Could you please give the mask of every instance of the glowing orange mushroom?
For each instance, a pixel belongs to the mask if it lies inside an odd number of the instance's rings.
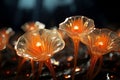
[[[26,23],[21,27],[25,32],[28,31],[40,29],[44,29],[45,27],[46,26],[42,23],[37,21],[35,22],[28,22]]]
[[[84,35],[90,33],[93,29],[94,31],[94,21],[93,20],[88,18],[84,16],[74,16],[66,18],[66,20],[64,22],[60,23],[59,28],[59,29],[63,31],[69,36],[70,36],[73,41],[74,45],[74,65],[72,77],[72,80],[74,79],[75,70],[77,62],[77,58],[78,54],[79,43],[81,40],[81,39]]]
[[[65,44],[63,40],[57,30],[56,30],[40,29],[39,30],[35,30],[26,32],[24,35],[19,38],[15,46],[15,50],[16,50],[18,55],[25,58],[30,59],[34,61],[39,61],[40,63],[40,72],[41,74],[41,70],[44,63],[45,63],[51,72],[53,76],[54,79],[56,79],[55,77],[55,73],[51,63],[50,60],[51,57],[56,53],[64,48]]]
[[[82,41],[86,44],[89,49],[91,53],[90,54],[91,56],[90,67],[87,74],[89,79],[90,79],[92,80],[98,72],[102,62],[102,55],[104,55],[112,51],[119,49],[120,45],[120,39],[119,39],[117,34],[114,32],[108,29],[95,29],[94,31],[89,34],[85,36],[84,37]],[[94,69],[95,65],[98,60],[100,61],[100,63],[98,67],[99,67],[98,70],[94,71]]]
[[[12,36],[14,34],[14,30],[13,32],[12,28],[4,28],[0,30],[0,50],[2,50],[6,48],[6,46],[8,43],[10,36]]]

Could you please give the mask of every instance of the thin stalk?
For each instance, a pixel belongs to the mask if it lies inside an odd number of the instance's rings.
[[[39,80],[39,74],[40,76],[42,72],[42,68],[44,64],[44,62],[40,61],[42,62],[39,62],[38,72],[38,76],[37,76],[36,80]]]
[[[75,76],[75,71],[77,64],[78,54],[79,44],[79,40],[77,39],[73,39],[74,49],[74,64],[72,76],[72,80],[74,80]]]
[[[90,64],[87,74],[87,78],[90,80],[92,80],[95,67],[96,64],[99,58],[99,57],[94,55],[92,56],[91,57]]]
[[[53,65],[51,63],[50,59],[49,59],[45,61],[45,65],[47,66],[50,71],[52,75],[54,80],[57,80],[55,71],[54,70]]]
[[[22,58],[24,59],[20,59],[18,63],[19,63],[19,64],[17,68],[17,74],[15,78],[15,80],[17,80],[18,75],[20,72],[22,65],[25,63],[26,59]]]
[[[99,61],[97,70],[96,71],[93,76],[93,78],[99,73],[102,66],[103,61],[103,57],[101,57],[103,56],[99,57]]]

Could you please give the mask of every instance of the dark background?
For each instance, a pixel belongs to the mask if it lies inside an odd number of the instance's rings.
[[[20,30],[21,25],[22,25],[27,22],[34,21],[39,21],[45,24],[46,26],[46,28],[50,28],[56,26],[58,27],[59,23],[63,22],[65,19],[66,18],[70,16],[81,15],[86,16],[94,20],[96,27],[102,28],[102,27],[114,29],[115,30],[119,28],[120,23],[119,4],[116,3],[119,3],[115,0],[106,1],[105,3],[105,0],[68,0],[66,1],[71,1],[70,3],[64,2],[67,0],[46,0],[46,2],[48,1],[52,1],[47,3],[50,3],[46,5],[52,5],[57,4],[53,2],[55,1],[61,4],[58,4],[58,6],[55,6],[53,10],[49,10],[50,6],[49,6],[47,10],[46,8],[43,3],[44,3],[45,0],[36,0],[36,3],[34,7],[30,9],[22,9],[18,7],[19,3],[19,0],[1,0],[0,3],[0,27],[12,27],[15,31]],[[29,3],[28,1],[27,3]],[[65,3],[67,4],[64,4]]]

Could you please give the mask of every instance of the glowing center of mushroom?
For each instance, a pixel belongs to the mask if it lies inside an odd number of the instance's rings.
[[[78,30],[80,28],[78,26],[74,26],[74,30]]]
[[[101,41],[97,43],[99,44],[97,45],[103,46],[105,44]]]
[[[95,46],[97,50],[100,50],[105,52],[107,50],[109,43],[109,37],[104,35],[100,36],[99,35],[95,42]]]
[[[38,41],[36,44],[36,47],[40,47],[41,45],[40,41],[39,43]]]
[[[28,29],[33,30],[34,30],[34,27],[32,26]]]
[[[72,32],[78,33],[82,33],[84,31],[85,27],[84,28],[82,20],[78,19],[78,20],[73,21],[71,25],[72,27]]]
[[[101,40],[96,41],[95,46],[100,48],[103,49],[107,47],[107,45],[105,41],[100,39]]]

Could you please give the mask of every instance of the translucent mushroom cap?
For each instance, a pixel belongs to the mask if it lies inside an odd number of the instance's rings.
[[[12,28],[4,28],[0,30],[0,50],[1,50],[5,49],[10,37],[14,34],[14,30],[13,32]]]
[[[28,22],[26,23],[21,27],[23,31],[26,31],[24,32],[28,31],[40,29],[44,29],[45,27],[46,26],[42,23],[37,21],[35,22]]]
[[[119,49],[120,45],[120,39],[116,33],[108,29],[95,29],[94,31],[89,34],[85,36],[84,37],[82,41],[83,42],[87,45],[94,55],[95,52],[95,54],[98,53],[98,55],[103,55],[111,51],[117,51],[115,50]]]
[[[61,35],[56,31],[58,30],[39,29],[41,30],[35,30],[28,32],[27,32],[19,38],[15,46],[15,51],[16,49],[17,53],[19,56],[31,59],[38,61],[44,61],[51,57],[52,56],[56,53],[64,48],[65,44],[62,38],[61,39]]]
[[[65,21],[59,24],[59,29],[64,31],[65,32],[71,37],[76,36],[76,37],[80,36],[80,37],[84,35],[85,34],[86,34],[90,32],[94,29],[94,21],[93,20],[88,18],[84,16],[71,16],[73,17],[69,17],[65,19]]]

